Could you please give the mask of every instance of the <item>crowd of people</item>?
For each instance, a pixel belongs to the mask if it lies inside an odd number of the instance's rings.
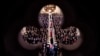
[[[44,54],[48,55],[48,56],[53,55],[55,56],[57,55],[59,49],[58,48],[60,47],[58,45],[59,42],[65,44],[65,45],[70,45],[73,44],[78,39],[77,32],[76,32],[77,31],[77,28],[74,27],[70,27],[66,29],[60,29],[59,27],[55,29],[55,36],[57,41],[57,43],[56,43],[57,45],[55,45],[51,47],[51,45],[48,46],[48,44],[47,44],[47,38],[49,37],[47,35],[49,34],[47,32],[49,31],[46,28],[40,28],[40,29],[35,28],[34,26],[28,26],[26,27],[26,33],[23,35],[23,39],[28,42],[29,44],[37,44],[38,42],[41,42],[44,45],[42,46],[42,52],[44,52]],[[46,52],[46,53],[45,53]]]
[[[39,22],[42,27],[47,28],[48,26],[48,14],[42,13],[44,14],[39,14]]]
[[[55,29],[58,25],[60,27],[62,23],[63,19],[63,15],[61,14],[54,13],[53,15],[52,13],[52,17]]]
[[[63,20],[63,16],[60,14],[54,13],[56,14],[52,14],[52,18],[54,27],[56,28],[61,26]],[[48,22],[49,18],[48,17],[49,15],[44,13],[43,14],[39,14],[39,22],[42,27],[47,28],[48,26]]]
[[[41,38],[40,39],[38,32],[40,31],[38,29],[32,26],[27,26],[26,29],[26,31],[24,35],[23,34],[23,39],[29,43],[30,44],[34,44],[38,43],[38,42]]]
[[[56,39],[58,39],[59,40],[60,38],[60,42],[62,42],[64,44],[70,45],[74,43],[75,43],[75,42],[78,38],[80,36],[77,36],[77,28],[73,27],[69,27],[68,29],[60,29],[56,30]]]
[[[48,35],[47,31],[48,32],[47,28],[42,28],[38,29],[32,26],[28,26],[27,28],[26,26],[26,32],[23,37],[26,41],[27,40],[28,43],[35,44],[39,42],[46,43],[47,41]],[[60,42],[64,44],[72,44],[77,40],[79,36],[77,36],[77,31],[76,33],[77,29],[78,28],[72,27],[70,27],[66,29],[60,29],[60,27],[56,27],[55,30],[55,37],[58,43],[59,42]],[[58,40],[59,40],[59,41],[58,42]]]
[[[42,28],[38,29],[33,26],[26,26],[26,31],[23,36],[23,39],[29,43],[30,44],[37,44],[38,42],[45,43],[47,39],[47,30],[44,28]]]
[[[53,25],[55,29],[55,38],[57,39],[58,43],[59,41],[65,44],[72,44],[76,41],[74,40],[78,40],[76,39],[78,38],[76,34],[78,34],[76,32],[76,28],[71,26],[72,27],[70,27],[66,29],[61,29],[62,19],[63,21],[63,15],[55,13],[53,14],[52,15]],[[24,39],[27,39],[28,42],[34,44],[32,43],[42,42],[42,43],[46,42],[46,41],[48,37],[47,34],[48,36],[47,31],[48,33],[47,27],[48,29],[48,23],[49,17],[48,19],[48,14],[44,13],[43,14],[39,14],[39,22],[42,27],[40,29],[34,28],[36,27],[30,26],[26,27],[26,34],[24,35]]]

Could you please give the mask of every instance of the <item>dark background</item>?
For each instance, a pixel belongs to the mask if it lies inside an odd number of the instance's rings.
[[[82,31],[84,38],[83,38],[84,40],[81,46],[76,50],[72,51],[68,51],[68,49],[65,53],[64,52],[65,56],[96,56],[97,54],[98,45],[97,41],[98,43],[97,32],[98,30],[97,19],[95,15],[96,10],[94,9],[96,9],[96,5],[94,5],[95,2],[94,1],[82,0],[74,0],[76,1],[70,0],[67,1],[63,0],[54,0],[56,1],[49,0],[51,1],[47,0],[36,0],[32,1],[26,0],[28,1],[20,0],[16,0],[12,1],[10,0],[8,1],[4,1],[2,5],[3,5],[3,14],[4,19],[2,19],[2,23],[3,27],[2,25],[3,33],[2,31],[3,41],[3,49],[4,53],[3,55],[5,54],[7,56],[35,56],[38,50],[37,49],[34,53],[34,51],[29,51],[22,48],[18,43],[16,39],[17,39],[17,35],[21,28],[26,25],[33,25],[38,28],[39,28],[38,19],[38,14],[41,8],[46,5],[51,3],[54,4],[58,5],[62,10],[64,15],[64,23],[62,27],[63,28],[69,27],[69,26],[73,25],[77,27]]]

